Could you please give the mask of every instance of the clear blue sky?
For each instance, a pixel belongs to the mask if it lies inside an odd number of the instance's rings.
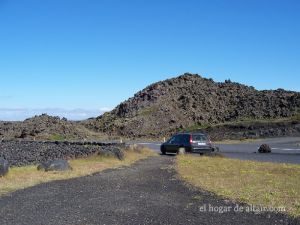
[[[271,89],[282,88],[300,91],[300,0],[206,0],[85,0],[0,0],[0,76],[1,80],[0,99],[0,120],[22,119],[33,114],[45,111],[51,114],[65,115],[70,118],[77,119],[95,115],[101,110],[113,107],[150,83],[176,76],[185,72],[199,73],[206,77],[210,77],[217,81],[229,79],[254,86],[258,89]]]

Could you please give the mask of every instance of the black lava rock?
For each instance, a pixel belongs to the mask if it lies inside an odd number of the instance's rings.
[[[8,161],[3,158],[0,158],[0,176],[5,176],[9,171],[9,165]]]
[[[265,144],[263,144],[259,147],[258,152],[261,153],[271,153],[271,149],[269,145]]]
[[[63,160],[50,160],[52,161],[45,162],[40,164],[37,168],[39,170],[43,170],[47,172],[50,171],[65,171],[70,170],[72,169],[68,162],[69,161]]]
[[[124,160],[125,156],[123,150],[119,148],[115,147],[108,147],[98,152],[98,156],[99,155],[106,157],[114,157],[119,159],[120,160]]]
[[[108,155],[115,156],[115,151],[111,151],[111,148],[118,147],[123,148],[124,146],[120,144],[102,143],[93,144],[93,143],[88,144],[84,145],[80,144],[82,142],[56,142],[58,143],[47,141],[48,142],[28,141],[2,141],[0,144],[0,157],[2,157],[9,161],[10,166],[23,166],[28,165],[39,164],[42,162],[47,162],[51,160],[58,159],[65,159],[65,160],[90,156],[99,154],[102,155]]]
[[[119,148],[113,147],[115,148],[110,148],[110,151],[114,153],[115,157],[119,159],[120,160],[124,160],[125,156],[124,157],[124,152]]]

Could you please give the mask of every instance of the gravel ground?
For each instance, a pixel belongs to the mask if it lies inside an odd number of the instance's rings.
[[[294,220],[281,214],[269,213],[258,214],[250,213],[237,213],[232,210],[227,213],[208,212],[210,206],[237,206],[233,203],[219,198],[212,194],[189,187],[176,178],[176,174],[172,166],[175,157],[167,156],[149,158],[138,162],[131,166],[118,169],[109,170],[90,176],[64,181],[57,181],[40,185],[13,193],[11,195],[0,198],[0,225],[12,224],[17,225],[46,225],[50,224],[63,225],[76,224],[81,225],[104,224],[181,224],[265,224],[300,224],[300,220]],[[206,212],[201,212],[200,207],[207,205]]]

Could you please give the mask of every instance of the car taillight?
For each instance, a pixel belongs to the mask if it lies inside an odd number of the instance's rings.
[[[194,143],[193,142],[192,135],[190,135],[190,144]]]

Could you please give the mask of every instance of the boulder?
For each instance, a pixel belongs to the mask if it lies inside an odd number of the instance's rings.
[[[258,152],[261,153],[271,153],[271,149],[269,145],[265,144],[263,144],[259,147]]]
[[[3,158],[0,158],[0,177],[3,176],[4,176],[8,173],[9,169],[9,164],[7,160]]]
[[[113,148],[110,150],[114,153],[115,157],[119,159],[120,160],[124,160],[125,156],[123,150],[122,150],[119,148],[115,148],[117,147]]]
[[[72,170],[72,169],[67,160],[57,159],[56,160],[52,160],[45,162],[41,163],[37,168],[39,170],[44,170],[45,172],[52,171],[63,171]]]
[[[125,156],[123,150],[119,148],[115,147],[111,147],[113,146],[109,147],[108,147],[99,152],[98,155],[109,157],[115,157],[119,159],[120,160],[124,160]]]

